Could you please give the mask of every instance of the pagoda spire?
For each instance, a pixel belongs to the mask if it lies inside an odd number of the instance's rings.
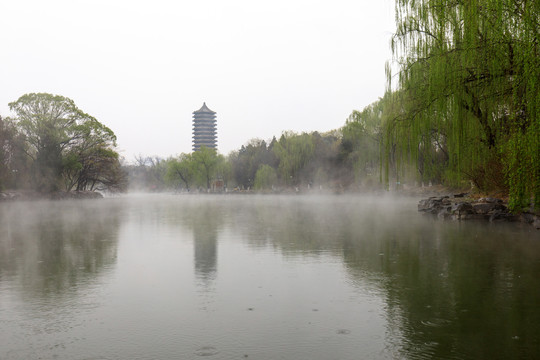
[[[192,138],[193,142],[193,151],[198,151],[203,146],[217,150],[217,145],[216,112],[209,109],[204,101],[202,106],[200,109],[193,112],[193,134]]]

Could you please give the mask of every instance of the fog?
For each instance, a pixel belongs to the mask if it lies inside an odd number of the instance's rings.
[[[444,222],[417,214],[415,198],[389,195],[334,195],[146,194],[140,193],[90,200],[0,202],[0,333],[0,359],[54,358],[59,359],[109,358],[123,359],[179,358],[194,359],[205,356],[232,358],[356,359],[363,356],[376,359],[435,357],[440,358],[490,358],[504,353],[505,358],[533,357],[540,322],[526,319],[540,319],[538,308],[530,305],[540,302],[540,292],[535,285],[540,255],[537,233],[515,224],[497,224]],[[478,341],[470,343],[470,333],[478,334]]]
[[[301,0],[260,3],[246,0],[222,1],[118,1],[54,0],[50,1],[21,0],[0,2],[0,13],[6,14],[0,25],[0,37],[4,52],[0,60],[0,75],[6,85],[0,88],[0,116],[11,116],[7,104],[27,93],[40,92],[62,95],[74,100],[80,109],[96,118],[115,132],[121,154],[130,162],[138,154],[165,157],[191,151],[192,115],[205,101],[218,115],[219,151],[224,154],[237,149],[251,138],[273,138],[285,130],[302,131],[327,131],[342,126],[353,109],[362,109],[383,95],[386,83],[385,62],[391,58],[390,39],[394,29],[393,3],[389,1],[340,1],[330,6],[326,3]]]

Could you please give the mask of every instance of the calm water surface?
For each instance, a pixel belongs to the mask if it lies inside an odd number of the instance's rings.
[[[441,222],[417,214],[416,200],[350,196],[295,196],[291,197],[143,195],[87,201],[0,203],[0,359],[393,359],[540,359],[540,232],[523,225]]]

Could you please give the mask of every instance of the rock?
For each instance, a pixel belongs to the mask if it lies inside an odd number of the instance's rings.
[[[508,214],[504,212],[498,211],[496,211],[490,214],[489,220],[490,222],[503,221],[507,220],[507,218]]]
[[[418,211],[423,212],[431,212],[432,209],[434,204],[431,199],[424,199],[419,201],[418,206]]]
[[[504,202],[500,199],[489,197],[485,197],[487,198],[480,198],[478,201],[478,202],[483,203],[500,203]]]
[[[452,204],[447,195],[442,197],[431,197],[427,199],[420,201],[418,205],[418,211],[423,212],[434,214],[438,214],[443,207]]]
[[[537,229],[540,229],[540,216],[532,213],[530,212],[523,212],[520,216],[520,221],[530,224]]]
[[[466,213],[464,214],[458,215],[453,215],[458,217],[453,219],[457,220],[489,220],[490,216],[486,214]]]
[[[514,222],[521,221],[521,220],[519,215],[515,215],[507,212],[494,212],[494,213],[490,215],[489,220],[491,222],[503,222],[501,221],[510,222]]]
[[[521,217],[522,221],[527,223],[532,224],[535,220],[535,215],[531,213],[527,212],[523,212],[521,215]]]
[[[443,208],[438,212],[437,217],[441,219],[447,219],[451,217],[452,215],[451,211],[451,207],[446,207],[448,208]]]
[[[497,202],[482,202],[480,203],[475,203],[471,205],[476,213],[485,214],[492,213],[496,211],[504,211],[508,209],[501,203]]]
[[[459,215],[470,214],[474,213],[474,211],[473,207],[470,203],[466,202],[463,202],[459,203],[455,203],[452,207],[451,212],[454,214]]]
[[[517,215],[511,214],[501,199],[492,198],[488,197],[482,198],[475,202],[470,203],[459,198],[467,194],[456,194],[451,198],[447,196],[443,196],[431,197],[427,199],[420,200],[418,204],[418,211],[427,214],[432,214],[441,219],[464,220],[481,220],[493,222],[499,222],[503,221],[510,222],[518,221],[531,224],[537,229],[540,229],[540,215],[535,214],[532,210],[526,211]],[[451,200],[456,198],[460,200]]]

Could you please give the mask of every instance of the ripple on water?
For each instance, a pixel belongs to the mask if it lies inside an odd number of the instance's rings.
[[[437,318],[429,320],[425,321],[421,321],[421,324],[427,327],[441,327],[449,324],[452,322],[449,320]]]
[[[211,346],[204,346],[199,348],[195,351],[195,355],[200,356],[213,356],[218,354],[219,353],[217,349],[215,347]]]

